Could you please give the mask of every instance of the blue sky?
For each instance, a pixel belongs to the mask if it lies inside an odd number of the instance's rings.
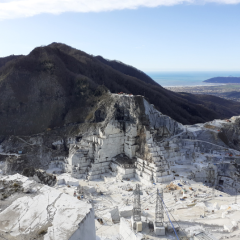
[[[188,0],[184,1],[176,0],[122,0],[123,4],[118,5],[116,0],[86,0],[93,5],[79,5],[82,0],[38,0],[42,5],[33,4],[35,0],[0,0],[0,28],[1,32],[0,43],[0,57],[15,54],[27,54],[37,46],[46,45],[52,42],[60,42],[64,43],[93,55],[101,55],[106,58],[119,60],[125,63],[136,67],[144,71],[240,71],[240,5],[238,0],[218,0],[200,1]],[[171,2],[172,6],[166,6]],[[57,1],[61,3],[59,7]]]

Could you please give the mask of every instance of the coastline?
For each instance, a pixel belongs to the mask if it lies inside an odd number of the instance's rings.
[[[182,88],[189,87],[193,87],[191,88],[198,87],[211,87],[218,86],[227,85],[227,83],[220,83],[212,84],[214,83],[210,83],[208,84],[204,84],[200,85],[202,84],[192,85],[180,85],[176,86],[178,85],[172,86],[166,86],[162,85],[162,87],[167,88],[172,88],[179,87],[177,88],[182,87]]]
[[[218,72],[214,71],[210,72],[206,71],[202,72],[194,72],[188,71],[190,72],[146,72],[146,74],[163,87],[165,88],[172,87],[197,87],[202,86],[200,87],[220,86],[226,83],[208,83],[204,82],[204,81],[212,78],[221,76],[224,77],[232,76],[236,77],[240,77],[240,72],[235,71],[231,72],[232,71],[226,72]]]
[[[183,92],[193,94],[211,95],[229,100],[238,101],[239,103],[240,99],[240,83],[230,83],[232,84],[227,83],[227,84],[208,85],[188,86],[178,86],[168,87],[170,86],[164,87],[164,88],[170,91],[175,92],[179,92],[179,93]]]

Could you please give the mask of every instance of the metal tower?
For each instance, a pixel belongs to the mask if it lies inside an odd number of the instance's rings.
[[[155,226],[158,227],[163,227],[164,216],[163,201],[162,203],[163,195],[163,191],[161,188],[160,193],[158,189],[157,188],[156,208],[155,211]]]
[[[213,169],[214,168],[209,166],[208,173],[208,181],[210,185],[211,188],[212,186],[212,197],[214,197],[215,193],[215,170]]]
[[[237,176],[234,181],[235,185],[235,204],[237,204],[237,196],[238,192],[237,185]]]
[[[161,177],[164,171],[165,171],[164,162],[165,161],[163,156],[160,156],[160,165],[158,167],[160,168],[159,172],[161,173]]]
[[[141,210],[140,195],[140,185],[138,184],[136,184],[136,189],[134,191],[134,196],[133,211],[133,220],[136,221],[141,221]]]

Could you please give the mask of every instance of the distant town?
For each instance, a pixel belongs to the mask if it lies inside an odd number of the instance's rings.
[[[187,86],[171,87],[167,87],[165,88],[174,92],[185,92],[193,94],[206,94],[224,98],[228,100],[240,101],[240,83],[229,83],[227,84],[215,86],[195,86],[191,87]]]

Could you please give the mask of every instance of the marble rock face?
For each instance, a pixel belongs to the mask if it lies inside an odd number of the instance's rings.
[[[104,118],[94,120],[90,128],[80,132],[78,137],[69,137],[69,156],[62,161],[56,161],[56,166],[51,162],[51,167],[61,168],[61,171],[69,173],[76,178],[83,178],[91,180],[104,178],[110,175],[116,176],[119,179],[128,179],[134,177],[147,184],[154,182],[164,182],[171,181],[175,176],[182,175],[202,182],[209,183],[210,175],[215,177],[224,176],[232,177],[232,172],[237,171],[236,167],[233,169],[229,167],[223,167],[223,162],[237,161],[236,156],[240,155],[238,151],[229,148],[222,139],[223,134],[220,129],[226,128],[226,124],[233,124],[222,120],[215,120],[209,123],[192,125],[183,125],[160,112],[142,96],[133,96],[121,94],[110,94],[108,103],[99,103],[98,109],[104,109]],[[189,171],[185,170],[189,167]],[[208,163],[212,164],[210,167]],[[216,184],[216,182],[210,184]]]
[[[165,158],[163,149],[158,141],[161,139],[168,138],[183,131],[183,126],[169,117],[162,114],[158,111],[141,96],[134,96],[111,94],[111,103],[107,108],[105,119],[100,123],[95,131],[85,132],[81,137],[80,141],[71,142],[69,152],[69,156],[62,166],[63,170],[70,173],[73,177],[80,178],[86,178],[90,180],[102,178],[110,174],[118,177],[122,179],[127,178],[136,177],[148,182],[163,182],[167,180],[171,180],[173,176],[170,170],[169,162]],[[175,157],[176,153],[171,155]],[[173,147],[177,148],[177,145]]]
[[[15,184],[15,188],[18,185],[25,189],[30,189],[35,190],[30,192],[24,192],[10,196],[5,199],[5,208],[0,213],[0,228],[1,236],[4,232],[4,239],[14,239],[19,240],[24,239],[28,240],[33,239],[37,236],[41,236],[41,239],[48,240],[58,239],[59,240],[72,240],[79,239],[80,235],[83,239],[96,240],[95,223],[94,219],[95,217],[94,210],[91,205],[51,187],[37,183],[37,182],[19,174],[9,176],[0,177],[0,181],[4,181],[5,184]],[[62,220],[66,218],[66,222]]]

